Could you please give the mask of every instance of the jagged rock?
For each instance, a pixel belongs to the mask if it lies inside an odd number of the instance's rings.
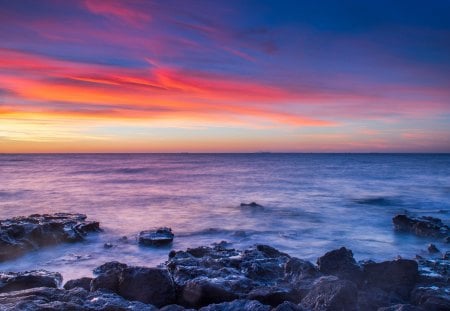
[[[426,310],[435,311],[439,311],[450,310],[450,288],[442,288],[435,286],[428,286],[426,287],[422,286],[418,286],[411,292],[411,301],[412,303],[421,307]]]
[[[398,304],[403,303],[406,301],[396,294],[392,292],[387,292],[378,288],[374,287],[367,287],[367,286],[363,289],[358,291],[358,309],[366,311],[376,311],[380,308],[389,306],[393,304]]]
[[[429,253],[438,253],[440,252],[438,248],[433,244],[431,244],[433,243],[429,244],[427,249]]]
[[[60,285],[62,281],[62,277],[60,273],[47,271],[43,270],[37,270],[33,271],[19,272],[14,272],[0,273],[0,293],[2,293],[21,290],[38,287],[45,287],[56,288]]]
[[[161,228],[156,229],[158,230],[153,230],[141,231],[139,234],[139,243],[140,245],[149,246],[159,246],[169,244],[173,241],[174,235],[172,232],[171,228],[163,227]]]
[[[134,267],[127,267],[121,271],[119,278],[118,291],[117,293],[129,300],[135,300],[161,307],[175,302],[175,288],[172,280],[167,270],[156,268]]]
[[[211,304],[198,310],[203,311],[269,311],[271,307],[261,304],[260,302],[252,300],[238,299],[240,300],[235,300],[230,302],[226,302],[218,304]]]
[[[338,249],[328,252],[317,260],[317,264],[320,272],[329,275],[334,275],[342,279],[347,279],[352,281],[358,284],[362,281],[362,271],[360,267],[356,262],[354,258],[351,250],[342,247]]]
[[[394,292],[404,299],[408,299],[410,293],[418,278],[418,265],[415,260],[399,259],[392,261],[387,261],[379,263],[370,262],[363,264],[363,269],[365,281],[368,286],[377,287],[388,292]]]
[[[90,290],[91,282],[93,279],[94,278],[86,277],[82,277],[84,278],[75,279],[67,281],[64,285],[64,289],[68,290],[73,288],[78,287],[82,288],[88,291]]]
[[[301,306],[309,310],[318,311],[329,311],[342,310],[351,311],[357,309],[357,287],[353,282],[346,280],[341,280],[334,276],[320,277],[315,283],[314,286],[301,302]]]
[[[134,311],[157,311],[157,307],[139,302],[126,300],[118,295],[113,293],[97,292],[89,292],[79,287],[69,290],[44,287],[30,289],[0,294],[0,310],[5,311],[15,311],[19,310],[28,311],[41,311],[45,310],[60,311],[72,310],[75,311],[123,311],[127,310]]]
[[[87,233],[100,231],[99,223],[94,221],[86,221],[86,215],[80,214],[56,213],[54,214],[34,214],[27,217],[22,216],[4,220],[0,220],[0,262],[20,256],[26,252],[40,247],[58,244],[65,242],[74,242],[83,240]]]
[[[410,232],[420,236],[434,237],[439,238],[443,238],[449,235],[450,231],[450,228],[446,225],[438,218],[426,216],[414,218],[410,217],[406,215],[398,215],[393,218],[394,228],[399,231]]]
[[[305,311],[307,310],[301,307],[301,306],[291,302],[287,301],[285,301],[272,310],[273,311]]]

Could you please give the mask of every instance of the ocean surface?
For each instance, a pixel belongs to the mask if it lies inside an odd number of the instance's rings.
[[[100,221],[104,232],[90,236],[85,242],[45,248],[14,260],[0,263],[0,271],[15,271],[41,268],[62,272],[65,280],[90,275],[93,268],[107,261],[116,260],[135,265],[154,266],[165,261],[170,250],[206,245],[224,240],[230,242],[232,247],[243,248],[258,243],[270,244],[294,256],[314,261],[326,251],[342,246],[352,249],[357,259],[391,259],[399,256],[412,257],[425,251],[430,240],[394,232],[391,219],[395,215],[406,211],[412,215],[428,215],[442,218],[448,225],[450,218],[450,155],[416,154],[261,154],[116,154],[0,155],[0,219],[36,213],[71,212],[88,214],[88,219]],[[172,246],[156,248],[138,246],[134,237],[140,231],[160,226],[171,226],[176,236]],[[239,207],[241,202],[249,203],[253,201],[262,204],[262,208]],[[102,246],[107,242],[114,244],[114,248],[106,249]],[[128,243],[118,242],[121,236],[128,236]],[[437,241],[435,245],[444,250],[449,247]]]

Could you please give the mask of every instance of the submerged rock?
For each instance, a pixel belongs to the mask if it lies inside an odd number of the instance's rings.
[[[86,221],[86,215],[80,214],[56,213],[54,214],[45,214],[41,215],[37,214],[31,215],[27,217],[16,217],[4,220],[0,220],[0,262],[9,259],[17,257],[28,251],[44,246],[53,245],[65,242],[75,242],[83,240],[85,235],[91,232],[96,232],[100,231],[99,222],[93,221]]]
[[[420,236],[442,238],[447,237],[450,233],[450,228],[446,225],[438,218],[426,216],[414,218],[410,217],[406,215],[398,215],[393,218],[394,227],[397,231],[410,232]]]
[[[43,287],[56,288],[60,285],[62,281],[62,277],[60,273],[43,270],[36,270],[34,271],[18,272],[14,272],[0,273],[0,293],[2,293],[21,290],[38,287]]]
[[[241,202],[240,207],[245,207],[260,208],[264,206],[261,205],[256,203],[256,202],[253,202],[249,203],[242,203]]]
[[[143,231],[140,232],[138,237],[140,246],[141,245],[148,246],[157,246],[169,244],[173,241],[174,235],[172,232],[171,228],[163,227],[155,230],[151,230]]]

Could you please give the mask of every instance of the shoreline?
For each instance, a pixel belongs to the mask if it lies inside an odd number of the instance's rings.
[[[344,247],[327,252],[314,263],[291,256],[267,245],[259,244],[244,250],[236,250],[223,241],[214,245],[168,252],[168,260],[155,267],[138,267],[116,262],[108,262],[94,269],[94,278],[87,277],[63,282],[61,274],[42,270],[23,272],[1,272],[0,277],[0,310],[42,310],[51,306],[55,310],[155,310],[181,310],[194,308],[204,310],[414,310],[445,310],[450,307],[450,252],[444,252],[440,259],[432,247],[428,258],[405,259],[401,258],[381,262],[367,261],[356,261],[351,250]],[[34,215],[1,221],[2,244],[0,250],[3,257],[13,254],[14,246],[8,245],[5,253],[5,233],[16,238],[18,256],[40,243],[50,245],[81,242],[84,236],[101,230],[99,222],[87,220],[85,215],[60,213],[51,215]],[[448,227],[437,219],[429,217],[410,218],[405,215],[398,215],[393,219],[396,230],[431,238],[448,238]],[[169,228],[163,228],[167,231],[154,231],[167,235]],[[150,233],[151,238],[161,238]]]

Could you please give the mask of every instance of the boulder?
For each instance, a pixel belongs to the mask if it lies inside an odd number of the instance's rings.
[[[365,281],[368,286],[377,287],[388,292],[394,292],[404,299],[408,299],[411,291],[415,285],[418,278],[418,265],[416,261],[404,259],[397,259],[399,260],[381,262],[381,263],[370,262],[363,264],[363,269]]]
[[[418,286],[412,291],[411,296],[411,301],[412,303],[421,307],[426,310],[435,311],[439,311],[450,310],[450,291],[449,284],[447,284],[447,288],[443,287],[431,286]]]
[[[34,214],[27,217],[15,217],[10,219],[0,220],[0,262],[17,257],[28,251],[51,245],[67,242],[75,242],[83,240],[86,234],[100,231],[100,227],[98,222],[86,220],[86,215],[80,214],[57,213],[53,214]]]
[[[311,290],[302,300],[300,305],[307,310],[320,311],[328,311],[343,310],[348,311],[357,310],[357,287],[353,282],[346,280],[341,280],[333,276],[329,276],[327,277],[322,277],[317,280]]]
[[[56,272],[51,272],[43,270],[34,270],[36,271],[16,272],[12,272],[0,273],[0,293],[2,293],[21,290],[38,287],[45,287],[56,288],[61,285],[62,279],[62,275]]]
[[[118,294],[129,300],[135,300],[160,307],[174,303],[175,299],[175,288],[172,280],[167,270],[166,269],[139,267],[128,267],[123,269],[119,275]]]
[[[327,275],[335,275],[341,279],[345,279],[353,281],[357,284],[361,283],[362,279],[362,271],[360,267],[356,262],[353,256],[352,251],[342,246],[340,249],[333,250],[318,258],[317,263],[319,271]]]
[[[64,285],[64,289],[69,290],[73,288],[78,287],[82,288],[88,291],[90,290],[91,282],[93,279],[89,277],[82,277],[82,278],[70,280],[65,283]]]
[[[417,306],[412,305],[408,304],[399,304],[391,306],[379,308],[377,311],[425,311],[425,310]]]
[[[258,208],[262,208],[263,206],[258,204],[254,202],[250,202],[252,203],[242,203],[241,202],[240,207],[247,207]]]
[[[438,218],[431,217],[427,216],[417,217],[418,218],[409,217],[406,215],[398,215],[393,218],[394,227],[397,231],[410,232],[420,236],[430,237],[443,238],[447,237],[450,233],[450,228],[446,225]]]
[[[145,246],[158,246],[170,244],[173,241],[174,235],[172,232],[171,228],[164,227],[154,230],[140,231],[138,239],[139,240],[139,244]]]

